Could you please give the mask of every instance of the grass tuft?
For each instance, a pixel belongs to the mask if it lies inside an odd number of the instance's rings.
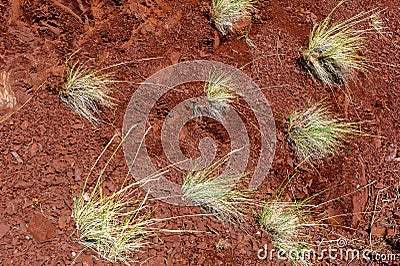
[[[312,221],[314,213],[315,206],[307,204],[313,199],[325,191],[320,192],[301,201],[293,202],[285,202],[280,200],[284,192],[288,187],[291,181],[297,174],[288,175],[276,191],[272,199],[266,200],[263,205],[259,217],[259,226],[268,233],[272,239],[274,247],[281,256],[285,257],[294,265],[303,266],[314,265],[312,262],[313,258],[307,256],[307,252],[312,249],[312,240],[308,233],[309,229],[319,224]]]
[[[220,167],[226,160],[221,160],[204,169],[199,171],[189,171],[184,179],[181,187],[184,199],[185,199],[200,207],[204,210],[214,215],[215,217],[223,222],[229,222],[234,223],[238,221],[243,222],[245,214],[243,208],[244,204],[251,204],[251,200],[247,194],[237,189],[236,183],[245,175],[233,175],[229,176],[218,173]]]
[[[353,78],[357,71],[366,71],[366,58],[359,53],[365,49],[364,41],[366,34],[375,28],[371,27],[364,29],[356,29],[361,23],[369,20],[371,16],[378,15],[380,12],[374,13],[376,9],[360,13],[340,23],[331,23],[331,19],[332,13],[345,1],[341,1],[328,15],[321,23],[315,25],[310,34],[307,46],[302,48],[300,52],[301,56],[300,62],[310,73],[314,77],[318,78],[325,84],[332,88],[334,84],[344,84],[347,88],[349,80]]]
[[[79,65],[77,62],[72,65],[69,64],[70,57],[65,64],[65,80],[59,93],[61,100],[70,106],[72,110],[82,117],[93,123],[97,123],[100,121],[97,117],[101,112],[99,108],[101,106],[111,108],[115,106],[115,99],[110,96],[112,90],[108,85],[119,82],[111,78],[113,74],[109,72],[102,74],[100,74],[111,67],[98,70],[93,70],[83,65]]]
[[[223,74],[214,74],[216,73],[210,75],[209,82],[204,86],[204,90],[206,94],[208,100],[211,104],[215,105],[226,106],[227,104],[231,103],[238,97],[236,93],[231,87],[234,87],[234,83],[231,77],[227,75]]]
[[[103,258],[112,263],[121,262],[128,264],[135,262],[135,256],[142,247],[150,243],[146,240],[160,230],[154,225],[160,221],[152,217],[153,211],[147,204],[148,193],[142,200],[139,190],[143,183],[133,183],[128,185],[124,185],[131,171],[129,171],[120,189],[108,195],[104,194],[102,189],[103,175],[107,167],[121,146],[124,140],[122,140],[97,177],[97,181],[91,193],[86,192],[89,177],[101,157],[113,141],[114,137],[107,145],[92,167],[88,175],[83,188],[79,196],[74,200],[72,216],[75,221],[80,243],[84,246],[93,250]]]
[[[147,244],[146,239],[155,234],[155,231],[149,227],[155,222],[150,219],[152,212],[147,210],[146,201],[147,197],[141,200],[137,195],[132,192],[128,193],[126,189],[122,189],[119,191],[115,192],[108,196],[104,196],[99,189],[89,197],[83,194],[75,200],[73,208],[73,217],[76,222],[76,227],[79,234],[79,241],[82,245],[95,251],[103,258],[110,262],[115,263],[119,261],[128,264],[134,261],[135,253]]]
[[[288,121],[287,138],[289,143],[294,149],[296,153],[300,158],[302,160],[310,162],[313,159],[321,159],[327,156],[337,154],[345,139],[361,133],[357,126],[360,123],[350,122],[345,122],[343,119],[335,118],[327,106],[323,102],[319,102],[300,111],[294,111],[289,114]]]
[[[208,103],[208,107],[203,110],[200,109],[200,113],[204,111],[211,116],[218,119],[223,119],[222,114],[225,108],[235,100],[238,96],[235,90],[231,89],[236,85],[232,79],[231,75],[224,73],[219,73],[215,72],[210,74],[208,81],[204,86],[204,91],[206,95]]]
[[[253,9],[253,5],[251,0],[212,0],[211,22],[213,23],[215,27],[222,35],[226,35],[230,32],[233,32],[233,28],[236,23],[243,19],[247,18],[251,16],[251,10]]]
[[[301,266],[313,265],[310,260],[310,259],[304,256],[305,251],[309,250],[309,241],[307,233],[307,228],[316,225],[309,222],[309,214],[307,209],[303,203],[295,203],[281,202],[276,200],[272,200],[265,203],[260,214],[259,223],[262,228],[271,236],[274,247],[294,265],[303,265]]]

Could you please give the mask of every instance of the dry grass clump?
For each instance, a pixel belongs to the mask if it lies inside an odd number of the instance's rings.
[[[89,196],[83,193],[74,201],[73,212],[73,217],[76,223],[76,228],[79,235],[79,242],[84,246],[93,250],[103,258],[112,263],[121,262],[128,264],[134,261],[135,256],[140,249],[149,243],[145,239],[155,234],[156,230],[151,227],[156,222],[151,219],[152,212],[146,204],[147,196],[142,199],[139,198],[140,193],[136,190],[129,191],[131,187],[127,187],[120,190],[109,195],[104,195],[98,186]]]
[[[307,228],[316,225],[309,221],[309,211],[304,203],[297,203],[281,202],[277,200],[266,201],[260,214],[259,223],[262,229],[264,229],[270,236],[277,251],[284,256],[294,265],[313,265],[308,257],[304,255],[310,248],[309,243],[309,238],[307,234]]]
[[[217,106],[225,106],[233,102],[238,96],[232,88],[234,87],[234,82],[230,76],[226,74],[220,74],[214,73],[210,75],[209,83],[208,81],[204,87],[204,92],[206,93],[207,99],[212,105]]]
[[[377,26],[360,29],[356,28],[362,23],[367,21],[375,15],[379,15],[379,12],[374,13],[376,9],[360,13],[342,22],[338,22],[331,23],[331,19],[332,13],[345,1],[341,1],[328,15],[322,22],[314,26],[310,34],[307,46],[302,48],[300,53],[301,57],[300,62],[310,73],[314,77],[318,78],[325,84],[331,87],[335,84],[343,84],[348,87],[348,81],[354,77],[357,71],[362,71],[366,70],[366,58],[359,53],[365,49],[365,35]],[[380,24],[375,22],[375,25]]]
[[[79,196],[74,200],[72,216],[76,224],[76,229],[79,237],[79,241],[82,245],[95,251],[99,256],[112,263],[121,262],[128,264],[134,262],[137,254],[144,246],[148,244],[147,239],[159,230],[155,225],[159,220],[151,218],[153,211],[147,204],[147,195],[142,198],[139,191],[141,183],[133,183],[129,185],[123,186],[118,190],[108,195],[104,194],[102,189],[103,175],[106,168],[115,154],[122,144],[122,141],[117,149],[109,159],[97,178],[97,181],[91,193],[86,192],[88,180],[96,164],[92,168],[87,178],[83,188]],[[103,154],[111,142],[110,142],[102,153]],[[102,155],[101,154],[96,163],[97,163]]]
[[[360,134],[360,130],[356,127],[360,123],[351,122],[347,122],[339,118],[335,118],[333,114],[323,102],[319,102],[302,110],[291,112],[288,118],[287,138],[289,143],[294,149],[299,158],[309,162],[314,159],[320,159],[330,155],[334,155],[338,153],[343,144],[344,140],[354,135]]]
[[[238,98],[238,95],[234,89],[235,83],[232,78],[231,74],[220,72],[214,71],[216,72],[211,73],[209,78],[204,86],[204,90],[208,102],[208,106],[203,109],[199,109],[202,114],[204,112],[217,119],[223,119],[222,115],[224,111],[234,100]]]
[[[252,0],[212,0],[211,21],[214,25],[217,30],[223,35],[227,35],[229,32],[233,32],[234,25],[241,20],[251,17],[251,11],[254,7],[253,8]]]
[[[320,223],[313,221],[315,206],[307,204],[322,192],[309,197],[301,201],[293,202],[281,201],[283,192],[287,189],[291,181],[297,174],[288,175],[288,176],[277,190],[272,198],[265,201],[259,215],[259,226],[268,233],[272,239],[274,247],[281,257],[286,257],[293,265],[306,266],[313,265],[313,256],[309,256],[311,250],[313,250],[312,240],[309,234],[311,228],[316,226]]]
[[[226,222],[236,223],[237,221],[244,222],[245,214],[243,206],[246,204],[251,204],[252,201],[247,194],[237,189],[237,182],[245,175],[225,175],[218,172],[225,160],[219,161],[204,169],[197,171],[189,171],[184,179],[181,187],[184,199],[185,199],[200,207],[207,212],[212,214],[221,221]]]
[[[70,57],[65,64],[65,82],[63,83],[59,93],[61,100],[70,106],[72,110],[76,112],[77,114],[93,123],[98,123],[99,119],[95,116],[99,116],[101,112],[99,106],[110,108],[115,107],[115,99],[110,96],[112,90],[109,85],[119,82],[112,78],[112,73],[107,71],[110,67],[97,70],[91,69],[83,65],[79,65],[79,61],[71,65],[69,63]]]

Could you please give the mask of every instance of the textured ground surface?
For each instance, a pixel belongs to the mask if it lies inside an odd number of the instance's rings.
[[[331,102],[337,114],[353,121],[367,121],[363,126],[370,135],[383,137],[366,137],[353,139],[339,157],[328,160],[315,168],[301,167],[286,198],[301,199],[328,188],[327,192],[314,200],[316,204],[343,196],[340,200],[332,202],[320,210],[330,216],[337,216],[333,231],[364,246],[399,254],[400,214],[399,206],[400,186],[399,148],[400,144],[400,61],[400,4],[398,0],[366,1],[356,0],[347,2],[335,13],[334,18],[346,18],[359,12],[377,7],[383,10],[386,33],[368,35],[368,49],[365,53],[372,61],[369,73],[362,75],[351,87],[352,97],[350,102],[340,90],[330,90],[313,81],[297,64],[298,51],[305,42],[314,22],[322,19],[334,6],[337,1],[260,1],[249,36],[257,48],[251,48],[241,39],[234,37],[221,41],[208,21],[209,1],[182,0],[178,1],[123,0],[119,1],[56,0],[6,1],[0,1],[0,72],[9,73],[8,83],[17,101],[14,110],[27,100],[32,98],[24,107],[0,125],[0,265],[69,265],[74,261],[80,265],[100,265],[106,262],[96,258],[93,253],[78,244],[71,213],[73,197],[81,189],[87,173],[97,157],[116,131],[121,130],[124,111],[137,85],[158,70],[178,62],[199,59],[216,60],[239,68],[248,64],[243,70],[261,87],[272,108],[277,124],[277,148],[273,165],[264,182],[259,188],[260,195],[270,196],[289,172],[293,172],[297,160],[285,141],[283,118],[291,109],[301,107],[310,99],[325,99]],[[212,217],[193,217],[168,222],[165,228],[204,231],[203,233],[162,234],[151,239],[152,244],[139,255],[146,265],[277,265],[278,261],[258,260],[257,251],[271,240],[264,233],[256,234],[258,228],[256,222],[251,222],[247,234],[232,226],[225,226]],[[134,82],[119,84],[115,96],[120,100],[117,112],[104,112],[106,122],[95,127],[80,118],[61,102],[55,92],[62,80],[62,69],[65,58],[78,49],[77,57],[82,61],[90,59],[91,64],[100,67],[141,58],[159,58],[115,68],[117,78]],[[227,136],[221,124],[195,121],[182,130],[180,137],[182,150],[186,155],[197,154],[197,142],[205,136],[213,136],[223,152],[228,146]],[[169,110],[182,100],[203,93],[190,87],[194,93],[166,94],[149,116],[151,123],[157,126],[146,141],[155,161],[165,157],[155,136]],[[107,172],[106,189],[113,191],[126,173],[125,160],[120,152]],[[160,203],[155,215],[162,217],[201,213],[201,209],[177,207]],[[250,131],[253,157],[258,155],[257,133]],[[333,235],[322,229],[311,234],[317,239]],[[344,265],[337,261],[327,261],[328,265]],[[356,190],[368,184],[372,184],[365,189]],[[5,109],[0,114],[5,115],[10,111]],[[397,265],[394,261],[385,265]]]

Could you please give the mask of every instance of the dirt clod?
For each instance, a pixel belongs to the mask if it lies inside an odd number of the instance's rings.
[[[376,227],[375,227],[371,229],[371,235],[377,237],[382,237],[386,236],[387,230],[386,228]]]
[[[5,224],[0,224],[0,239],[4,237],[8,232],[10,230],[10,226]]]
[[[7,206],[6,210],[7,214],[12,215],[17,213],[18,211],[19,205],[19,201],[16,199],[14,199],[10,201],[7,205]]]
[[[56,234],[56,229],[52,222],[48,219],[44,217],[41,213],[35,213],[30,220],[28,224],[28,230],[32,235],[35,240],[36,241],[40,243],[46,242],[55,238]]]

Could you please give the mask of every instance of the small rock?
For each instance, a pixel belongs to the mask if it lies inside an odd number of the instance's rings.
[[[61,76],[63,73],[65,69],[64,66],[60,66],[54,65],[51,69],[51,71],[52,75],[57,76]]]
[[[278,39],[278,40],[276,44],[277,49],[281,49],[283,46],[282,42]]]
[[[162,28],[161,28],[154,33],[155,37],[159,37],[163,36],[164,32]]]
[[[19,200],[15,199],[8,202],[7,206],[6,211],[9,215],[13,215],[13,214],[17,213],[18,209],[19,206],[18,201]]]
[[[153,265],[162,266],[167,265],[164,258],[159,256],[158,257],[154,257],[147,260],[148,263],[145,265]]]
[[[84,124],[82,123],[75,123],[77,124],[73,124],[71,127],[74,129],[83,129],[84,128]]]
[[[382,143],[381,138],[377,137],[372,138],[372,141],[371,141],[374,146],[376,149],[380,149],[382,145]]]
[[[371,231],[371,235],[374,236],[379,237],[383,237],[385,236],[387,232],[386,228],[380,228],[374,227],[376,228],[372,228]]]
[[[27,226],[25,222],[26,221],[24,221],[21,219],[17,219],[17,229],[19,233],[25,235],[27,232]]]
[[[217,242],[215,246],[216,246],[216,248],[221,250],[231,247],[231,245],[227,239],[219,239],[219,241]]]
[[[39,148],[38,142],[37,144],[36,142],[32,144],[29,150],[31,156],[34,156],[39,150],[40,149],[42,148],[40,146]]]
[[[66,177],[67,175],[68,179],[72,179],[73,177],[74,176],[72,171],[67,171]]]
[[[243,17],[243,18],[236,22],[233,27],[233,31],[239,33],[240,33],[244,30],[251,26],[252,19],[250,18],[252,17]]]
[[[151,257],[155,257],[157,253],[158,252],[154,249],[150,249],[148,252],[148,256]]]
[[[86,191],[83,195],[83,197],[84,201],[88,202],[90,199],[90,194],[87,192]]]
[[[30,206],[32,206],[33,202],[31,199],[25,199],[25,201],[23,205],[22,204],[22,209],[24,209]]]
[[[152,238],[152,243],[154,244],[158,244],[159,240],[158,236],[156,236]]]
[[[389,229],[388,228],[386,235],[386,237],[391,237],[396,235],[397,234],[393,231],[395,230]]]
[[[269,187],[268,187],[266,191],[266,194],[271,195],[275,193],[275,190]]]
[[[172,246],[175,247],[175,248],[180,246],[181,244],[181,237],[178,235],[177,235],[170,237],[169,240],[170,241],[173,243]]]
[[[239,253],[243,255],[246,254],[246,250],[244,248],[240,248],[242,249],[239,249]]]
[[[64,229],[66,226],[67,225],[65,221],[63,220],[65,219],[60,218],[58,222],[58,225],[60,229]]]
[[[176,26],[179,22],[182,16],[183,15],[179,12],[173,16],[170,16],[166,22],[164,24],[164,29],[169,30],[167,29],[171,29]]]
[[[393,144],[392,144],[388,146],[387,156],[385,158],[385,162],[390,162],[396,159],[397,153],[397,145]]]
[[[287,156],[287,163],[290,168],[293,168],[294,162],[293,158],[289,156],[288,158]]]
[[[203,58],[210,56],[205,52],[203,51],[200,51],[199,54],[200,57]]]
[[[74,145],[77,141],[77,139],[72,137],[71,136],[68,140],[68,143]]]
[[[281,141],[284,142],[285,140],[285,135],[282,133],[278,131],[277,133],[276,131],[276,138]]]
[[[328,218],[327,221],[329,223],[335,225],[339,223],[340,225],[343,221],[340,218],[340,212],[335,208],[329,207],[325,210],[325,214],[326,213]],[[334,218],[329,218],[332,217]]]
[[[29,122],[26,120],[21,124],[21,128],[24,130],[26,130],[29,126]]]
[[[152,23],[145,23],[141,29],[140,28],[140,33],[144,35],[148,33],[152,33],[156,31],[156,25],[155,25]]]
[[[66,163],[57,159],[56,159],[52,161],[51,165],[54,169],[56,173],[61,173],[65,171],[67,167]]]
[[[220,43],[220,39],[219,34],[217,30],[214,30],[214,49],[217,49],[219,47]]]
[[[78,257],[78,261],[81,261],[82,265],[83,266],[89,266],[93,265],[93,260],[92,256],[83,254],[82,254]]]
[[[17,183],[16,183],[14,187],[17,188],[21,188],[25,189],[30,187],[34,184],[34,180],[33,182],[32,180],[27,182],[25,181],[21,181]]]
[[[206,242],[202,242],[198,244],[197,247],[199,249],[207,249],[207,243]]]
[[[56,229],[52,222],[39,213],[35,213],[28,223],[28,231],[31,233],[33,237],[37,242],[42,243],[50,240],[56,237]]]
[[[179,51],[172,51],[169,56],[169,58],[172,64],[176,64],[180,62],[179,61],[181,57],[181,55]]]
[[[40,125],[36,128],[38,128],[40,132],[40,135],[44,135],[46,132],[46,127],[44,125]]]
[[[8,225],[4,224],[0,224],[0,239],[5,236],[8,232],[10,228]]]

